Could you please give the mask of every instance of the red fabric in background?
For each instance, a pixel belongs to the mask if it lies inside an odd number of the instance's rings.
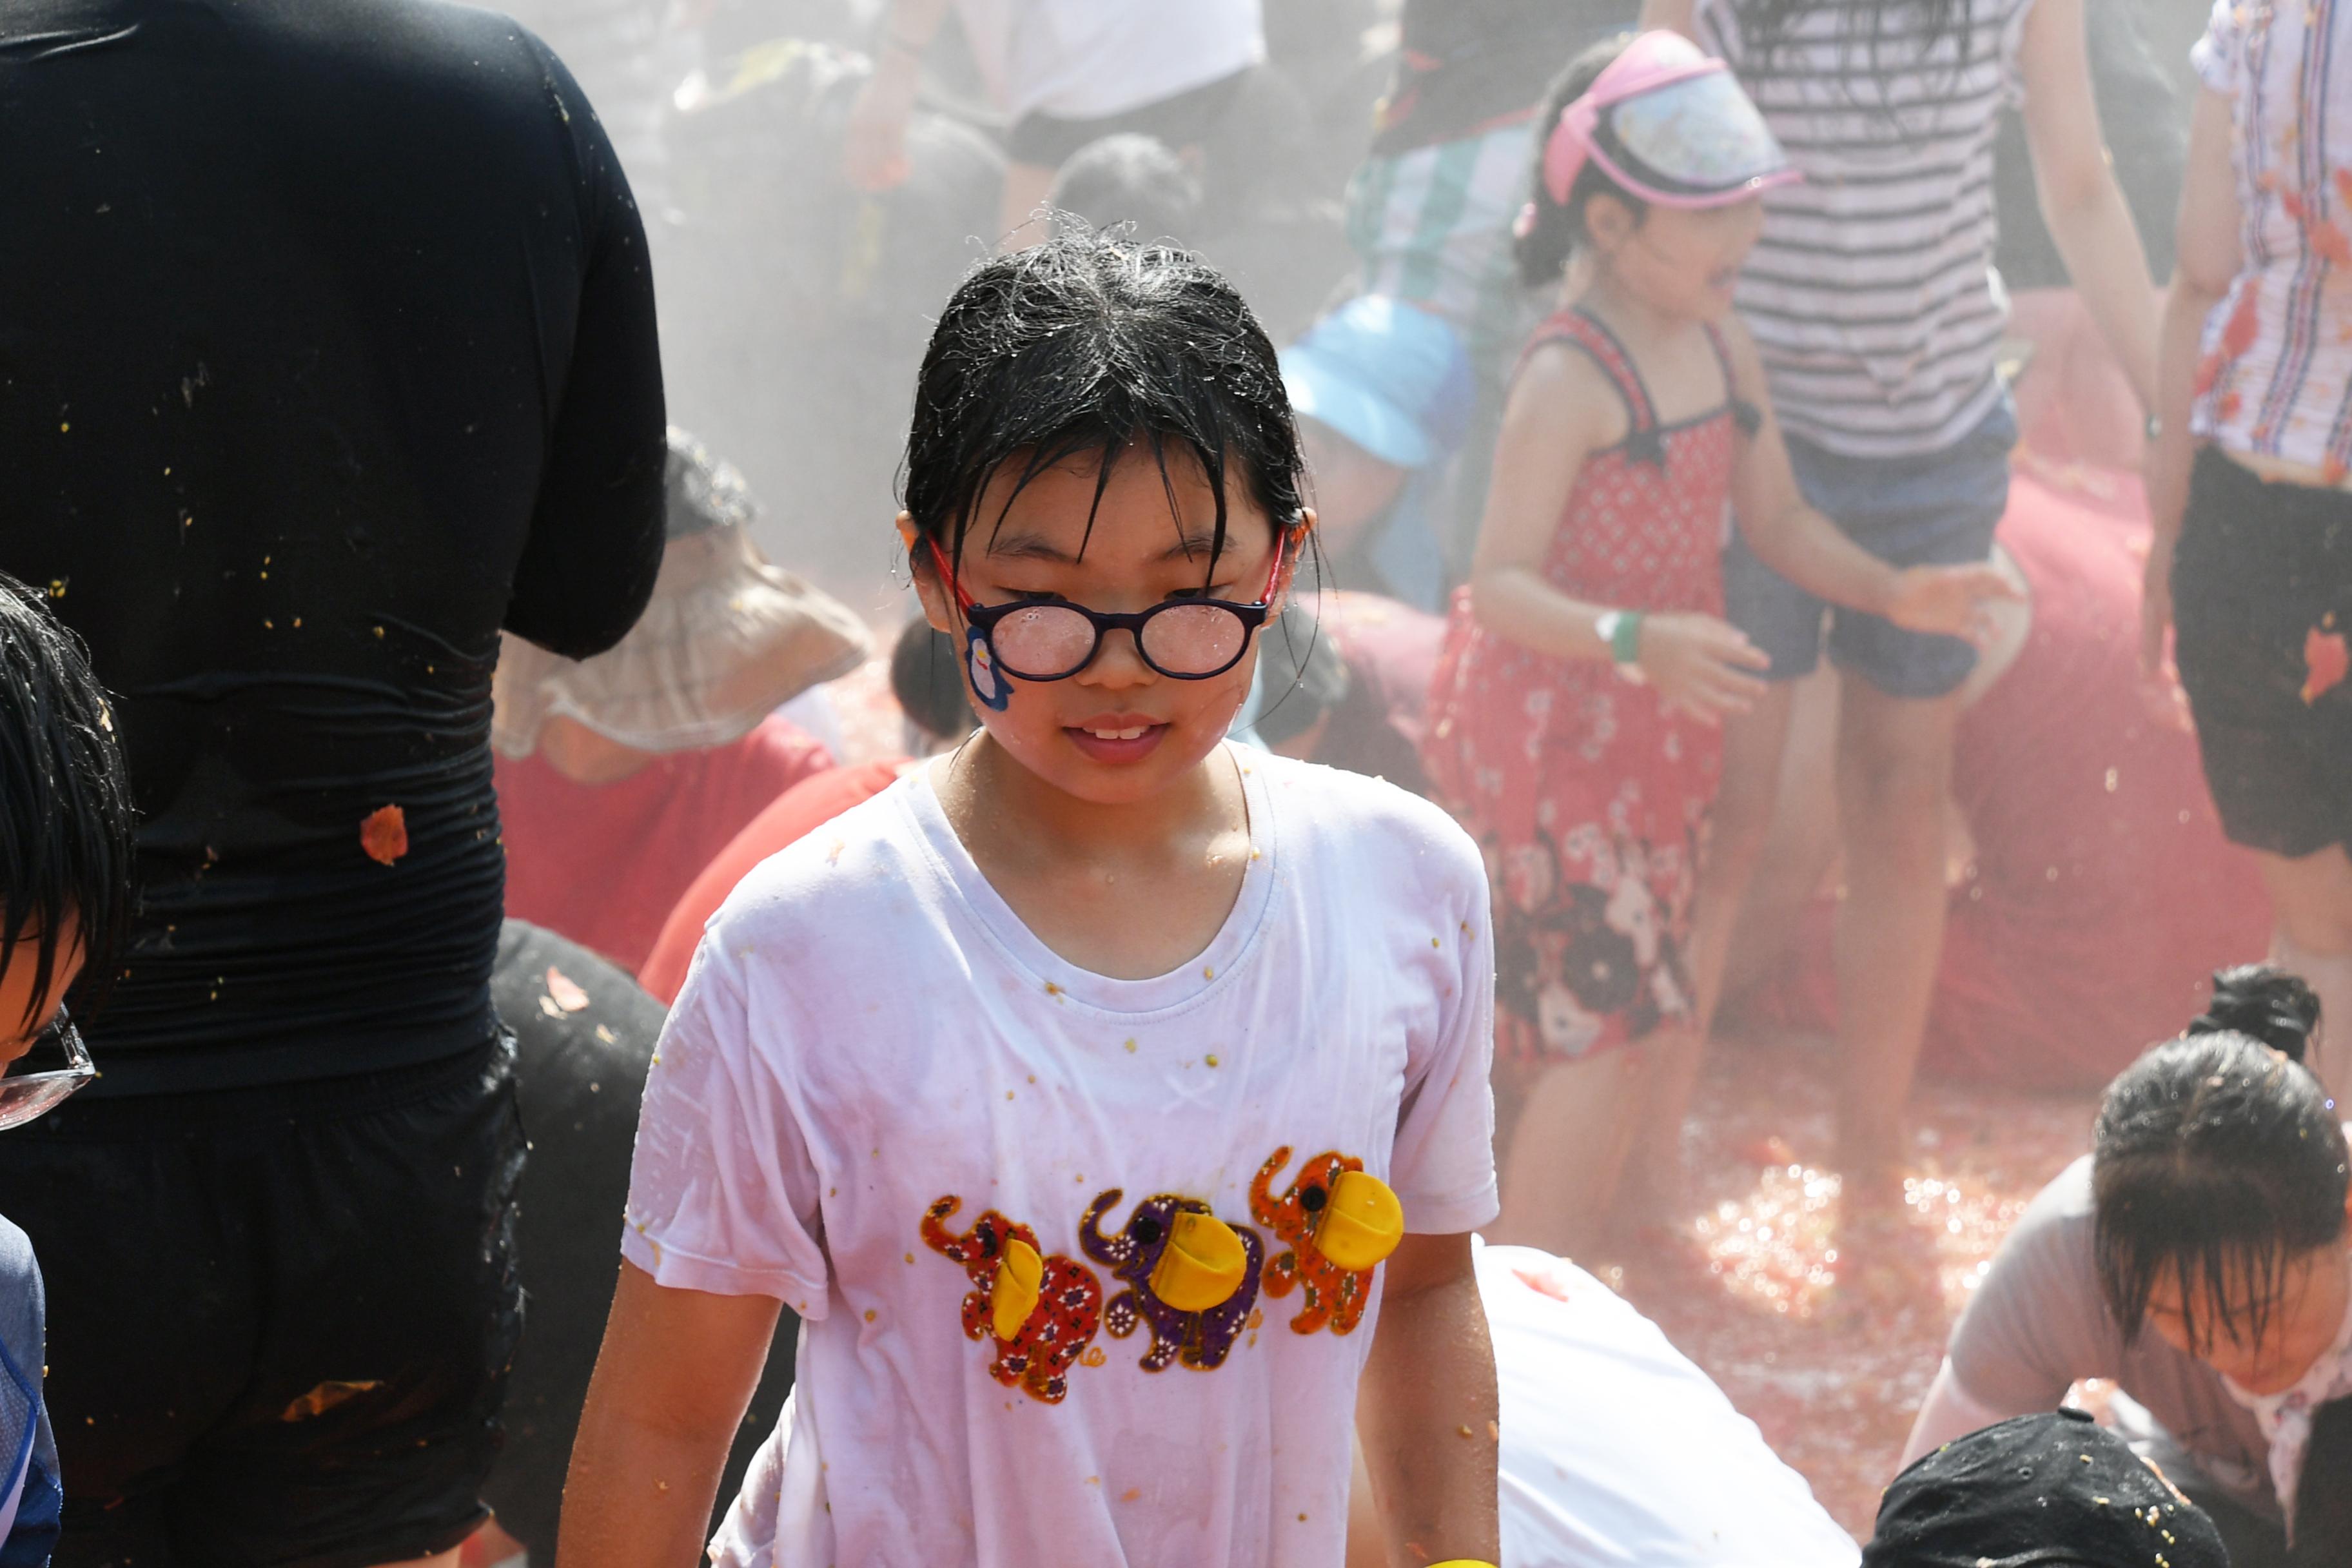
[[[2137,670],[2138,584],[2149,535],[2143,491],[2130,475],[2079,469],[2071,484],[2036,479],[2022,458],[1999,537],[2023,572],[2034,600],[2033,627],[2013,667],[1964,715],[1958,736],[1953,793],[1977,843],[1973,876],[1955,892],[1924,1054],[1923,1069],[1938,1077],[2041,1089],[2101,1087],[2150,1043],[2171,1037],[2201,1008],[2214,967],[2261,959],[2268,947],[2271,910],[2252,858],[2223,839],[2186,721],[2157,711]],[[1811,912],[1796,960],[1759,1005],[1762,1014],[1801,1027],[1831,1028],[1836,1016],[1826,900]]]
[[[740,880],[759,864],[826,822],[887,789],[899,775],[905,761],[893,758],[851,766],[831,768],[807,777],[771,803],[710,859],[670,910],[638,975],[639,984],[666,1005],[675,1003],[707,924]]]
[[[568,781],[539,756],[496,759],[496,780],[507,859],[506,913],[570,937],[633,973],[644,963],[669,910],[704,867],[753,817],[796,783],[833,765],[824,745],[787,721],[771,717],[746,737],[725,747],[668,754],[615,784],[590,786]]]

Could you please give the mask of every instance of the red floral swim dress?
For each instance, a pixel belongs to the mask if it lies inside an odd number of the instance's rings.
[[[1485,847],[1495,900],[1498,993],[1496,1056],[1519,1062],[1578,1058],[1634,1040],[1692,1012],[1685,960],[1701,840],[1719,775],[1719,732],[1681,713],[1665,713],[1654,689],[1623,680],[1608,663],[1555,658],[1503,638],[1473,619],[1467,588],[1457,593],[1433,687],[1426,762],[1439,795]],[[1586,459],[1569,498],[1541,571],[1547,584],[1579,600],[1646,613],[1724,612],[1720,565],[1733,467],[1758,416],[1736,396],[1710,415],[1663,427],[1631,357],[1598,318],[1574,308],[1547,320],[1528,346],[1564,342],[1589,355],[1614,384],[1630,415],[1627,439]],[[1734,384],[1721,338],[1708,328],[1727,389]]]

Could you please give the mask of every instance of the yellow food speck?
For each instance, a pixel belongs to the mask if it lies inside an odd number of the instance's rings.
[[[1204,980],[1214,980],[1214,972],[1213,966],[1204,966],[1203,971]]]
[[[1138,1042],[1134,1037],[1129,1037],[1124,1043],[1124,1048],[1128,1053],[1132,1054],[1138,1051]]]
[[[1217,1068],[1220,1064],[1219,1058],[1213,1053],[1205,1057],[1206,1065],[1212,1068]]]
[[[865,1310],[864,1317],[866,1321],[870,1323],[876,1321],[878,1314],[876,1310],[870,1308]]]
[[[381,640],[385,635],[384,630],[382,626],[376,626],[372,628],[373,636]]]
[[[1440,949],[1442,946],[1441,939],[1433,935],[1432,942],[1432,945],[1433,949]]]

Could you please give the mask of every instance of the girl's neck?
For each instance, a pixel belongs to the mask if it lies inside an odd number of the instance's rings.
[[[1190,854],[1202,838],[1230,828],[1237,810],[1245,817],[1234,769],[1223,744],[1166,789],[1142,800],[1108,804],[1085,800],[1059,790],[1013,760],[982,731],[939,765],[933,776],[943,808],[967,847],[994,846],[998,858],[1014,858],[1032,865],[1079,862],[1102,866],[1154,862]]]
[[[1603,258],[1591,266],[1580,289],[1573,278],[1569,286],[1570,300],[1599,317],[1626,343],[1665,342],[1697,324],[1687,314],[1658,309],[1624,286],[1610,263]]]

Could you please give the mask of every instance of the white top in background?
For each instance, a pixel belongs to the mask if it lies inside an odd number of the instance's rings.
[[[1263,61],[1265,53],[1261,0],[958,0],[959,12],[977,65],[1008,122],[1035,112],[1076,121],[1126,113],[1208,84]]]
[[[1501,1392],[1502,1560],[1515,1568],[1678,1568],[1706,1563],[1757,1568],[1853,1568],[1860,1555],[1854,1543],[1815,1500],[1804,1479],[1777,1458],[1754,1425],[1644,1317],[1592,1277],[1563,1259],[1529,1248],[1485,1246],[1478,1250],[1478,1275],[1494,1343]]]
[[[2332,0],[2280,5],[2266,0],[2217,0],[2208,32],[2191,55],[2203,85],[2232,100],[2232,166],[2241,216],[2242,270],[2206,322],[2191,429],[2231,451],[2275,458],[2340,477],[2352,467],[2352,7]]]
[[[1261,753],[1227,751],[1244,775],[1254,849],[1235,907],[1203,953],[1177,972],[1144,982],[1108,979],[1068,965],[1027,930],[979,873],[919,772],[765,862],[740,885],[711,924],[648,1073],[624,1251],[665,1286],[779,1297],[804,1319],[792,1429],[713,1543],[716,1563],[1046,1568],[1330,1568],[1341,1560],[1356,1384],[1374,1333],[1378,1300],[1350,1335],[1291,1331],[1302,1297],[1260,1295],[1257,1316],[1215,1370],[1139,1367],[1153,1335],[1097,1333],[1058,1403],[1047,1404],[990,1376],[993,1343],[963,1333],[967,1274],[918,1234],[935,1200],[959,1196],[958,1234],[989,1208],[1034,1228],[1042,1253],[1092,1268],[1111,1299],[1123,1286],[1081,1249],[1079,1222],[1098,1193],[1122,1189],[1102,1228],[1115,1233],[1148,1194],[1203,1198],[1227,1224],[1254,1229],[1249,1184],[1278,1145],[1292,1148],[1276,1194],[1310,1154],[1339,1151],[1395,1187],[1410,1232],[1462,1233],[1496,1213],[1488,1086],[1493,969],[1486,879],[1476,848],[1441,810],[1382,782]]]

